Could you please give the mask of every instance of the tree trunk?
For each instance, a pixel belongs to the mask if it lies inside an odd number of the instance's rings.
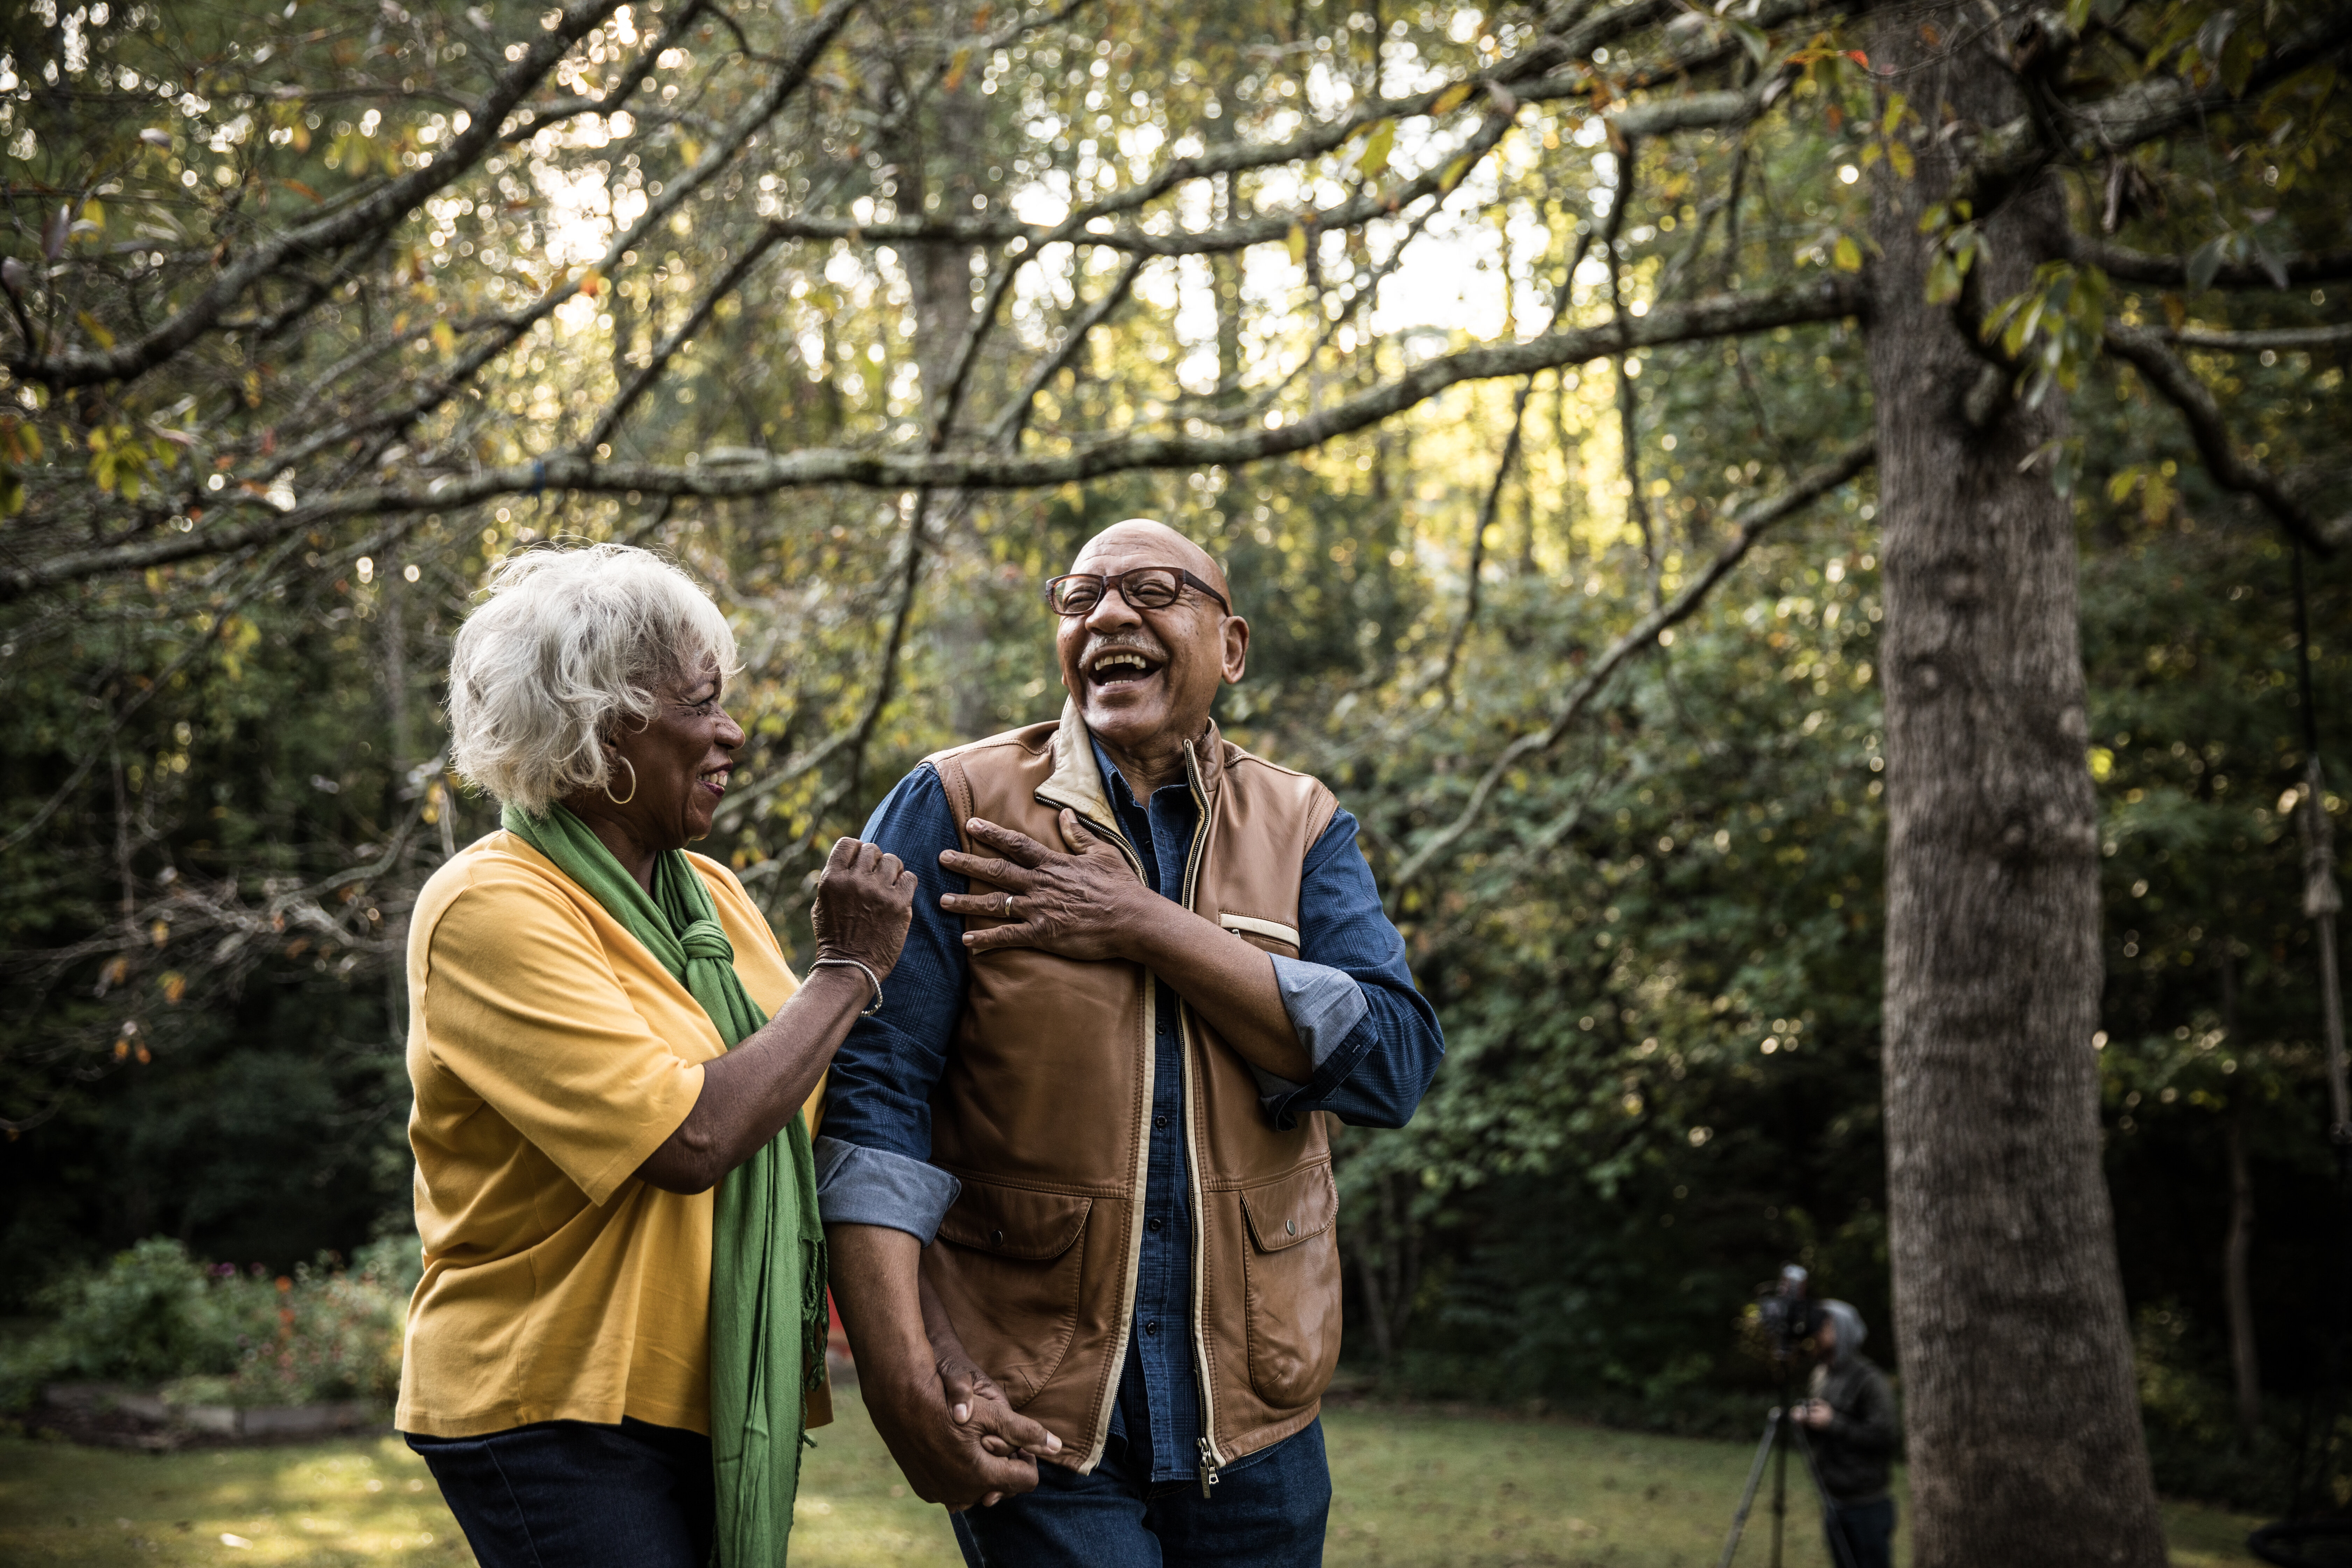
[[[2231,1187],[2231,1212],[2223,1249],[2224,1299],[2231,1352],[2236,1410],[2242,1436],[2250,1448],[2260,1434],[2260,1373],[2252,1320],[2250,1266],[2255,1215],[2251,1173],[2244,1144],[2245,1101],[2242,1091],[2231,1096],[2225,1132],[2227,1163]],[[2225,935],[2219,944],[2222,1026],[2233,1042],[2238,1037],[2237,990],[2231,939]]]
[[[2244,1145],[2242,1103],[2231,1106],[2225,1132],[2231,1199],[2224,1251],[2224,1284],[2234,1379],[2235,1408],[2242,1437],[2250,1447],[2259,1436],[2261,1407],[2259,1365],[2253,1329],[2250,1279],[2250,1260],[2255,1214],[2250,1167]]]
[[[932,535],[938,572],[948,590],[932,610],[930,635],[942,670],[950,673],[949,721],[959,739],[978,739],[999,726],[985,678],[988,628],[985,601],[980,591],[988,565],[985,547],[969,527],[970,498],[960,490],[930,493],[926,515],[916,520],[917,529]],[[901,210],[969,216],[973,195],[986,186],[981,176],[989,143],[985,101],[977,73],[957,72],[953,88],[943,81],[932,90],[928,121],[912,121],[892,142]],[[933,446],[942,445],[948,426],[971,421],[961,407],[945,405],[954,367],[976,321],[973,267],[980,250],[962,242],[914,240],[898,247],[908,276],[915,319],[915,348]],[[927,126],[933,142],[923,144]]]
[[[1929,242],[1916,232],[1923,205],[1947,189],[1953,169],[1945,127],[2002,122],[2023,108],[1976,14],[1957,6],[1886,15],[1873,42],[1873,64],[1895,70],[1927,126],[1910,183],[1880,167],[1871,226],[1881,250],[1869,333],[1878,437],[1885,615],[1881,647],[1889,823],[1885,1019],[1888,1194],[1895,1337],[1904,1367],[1916,1565],[2163,1564],[2166,1555],[2146,1456],[2100,1149],[2094,1035],[2101,986],[2095,805],[2085,763],[2084,683],[2077,641],[2076,543],[2070,509],[2030,455],[2064,431],[2063,396],[2053,394],[2037,411],[1971,392],[1985,366],[1948,309],[1924,300]],[[1988,300],[2021,290],[2064,214],[2061,192],[2047,184],[2011,198],[1986,220]]]

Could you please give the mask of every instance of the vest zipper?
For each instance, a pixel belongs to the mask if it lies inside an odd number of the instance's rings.
[[[1197,1135],[1199,1103],[1193,1067],[1193,1045],[1189,1013],[1179,1000],[1178,1018],[1183,1074],[1185,1142],[1192,1219],[1192,1328],[1201,1393],[1202,1435],[1200,1438],[1202,1496],[1210,1498],[1223,1459],[1215,1444],[1215,1401],[1205,1337],[1206,1212]],[[1181,890],[1183,908],[1192,912],[1196,899],[1198,879],[1210,827],[1210,803],[1192,742],[1183,742],[1189,783],[1197,803],[1197,826],[1188,855]]]
[[[1089,1447],[1097,1459],[1104,1447],[1118,1397],[1121,1373],[1131,1336],[1139,1277],[1142,1226],[1139,1215],[1132,1226],[1124,1277],[1122,1305],[1104,1398],[1097,1413]],[[1136,1131],[1135,1203],[1139,1210],[1147,1194],[1156,1048],[1145,1053],[1139,1121]],[[1139,880],[1143,879],[1143,866],[1139,853],[1118,826],[1103,825],[1077,812],[1080,820],[1092,831],[1110,840],[1118,848]],[[1156,1038],[1156,979],[1146,970],[1143,974],[1143,1011],[1146,1040]],[[1039,804],[1060,810],[1065,805],[1048,798],[1041,792],[1034,797]]]

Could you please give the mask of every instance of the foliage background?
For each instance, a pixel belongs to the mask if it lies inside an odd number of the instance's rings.
[[[454,787],[436,702],[449,639],[490,563],[557,538],[625,538],[673,552],[710,584],[744,638],[732,705],[753,738],[716,846],[804,952],[806,876],[892,781],[935,746],[1054,715],[1058,698],[1035,590],[1089,532],[1136,513],[1191,531],[1228,563],[1255,633],[1252,672],[1220,720],[1245,745],[1326,777],[1363,824],[1417,972],[1444,1015],[1450,1058],[1413,1125],[1342,1142],[1351,1358],[1392,1385],[1576,1407],[1696,1430],[1745,1428],[1772,1374],[1742,1341],[1741,1309],[1786,1258],[1887,1322],[1877,1017],[1883,823],[1873,491],[1864,474],[1762,542],[1691,617],[1508,779],[1472,831],[1409,880],[1395,878],[1657,595],[1689,580],[1741,508],[1869,427],[1851,321],[1782,327],[1466,384],[1377,426],[1276,461],[1118,475],[1023,493],[820,487],[765,495],[565,490],[331,519],[215,560],[100,574],[0,606],[0,1272],[9,1310],[143,1237],[274,1275],[400,1232],[408,1172],[401,1054],[404,914],[434,864],[487,829],[488,804]],[[862,237],[896,215],[997,208],[1134,180],[1155,150],[1184,137],[1280,136],[1348,94],[1409,91],[1531,36],[1533,17],[1424,5],[1207,5],[1145,27],[1130,9],[1043,20],[992,52],[970,9],[913,7],[848,36],[836,76],[605,279],[600,246],[716,138],[782,23],[656,5],[610,20],[568,57],[556,87],[591,102],[658,26],[661,88],[627,116],[555,117],[425,204],[295,331],[228,340],[122,392],[5,387],[12,559],[291,505],[294,451],[353,456],[327,483],[403,482],[580,441],[589,415],[638,371],[663,370],[612,433],[618,458],[704,466],[918,437],[956,319],[993,274],[974,247]],[[2212,485],[2189,437],[2128,365],[2067,363],[2077,440],[2069,452],[2106,858],[2106,1152],[2164,1478],[2263,1502],[2265,1465],[2229,1435],[2221,1254],[2233,1124],[2251,1152],[2255,1329],[2274,1406],[2310,1387],[2331,1224],[2309,933],[2294,826],[2281,814],[2305,764],[2289,561],[2277,531]],[[1133,299],[1046,382],[1032,409],[1041,440],[1079,447],[1100,421],[1165,420],[1174,428],[1271,430],[1434,355],[1685,297],[1860,268],[1862,170],[1894,145],[1868,84],[1803,26],[1729,79],[1786,75],[1782,112],[1645,143],[1630,172],[1608,93],[1534,106],[1426,207],[1253,248],[1150,261],[1066,247],[1007,297],[1010,329],[971,367],[973,397],[1003,399],[1035,353],[1107,291]],[[0,249],[45,255],[56,193],[92,192],[60,253],[92,261],[90,310],[194,285],[211,246],[374,187],[463,130],[449,110],[538,13],[509,7],[35,7],[2,26],[13,227]],[[2224,133],[2164,143],[2116,175],[2127,239],[2247,267],[2345,240],[2325,89],[2274,163]],[[2198,362],[2261,450],[2326,474],[2347,449],[2340,347],[2213,355]],[[1454,146],[1433,116],[1352,141],[1333,156],[1214,184],[1185,220],[1213,224]],[[467,396],[370,425],[366,398],[320,377],[347,356],[390,353],[386,387],[430,384],[520,321]],[[2339,561],[2307,567],[2323,747],[2342,755],[2352,596]],[[698,317],[778,192],[851,216],[845,233],[796,233]],[[2118,321],[2228,314],[2214,290],[2115,285]],[[2326,321],[2328,287],[2270,300],[2268,324]],[[2111,4],[2115,28],[2168,27],[2189,13]]]

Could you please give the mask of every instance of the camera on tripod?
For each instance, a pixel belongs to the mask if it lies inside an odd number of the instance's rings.
[[[1808,1297],[1809,1272],[1800,1265],[1783,1266],[1776,1280],[1759,1287],[1750,1310],[1743,1314],[1743,1328],[1752,1347],[1768,1356],[1779,1369],[1780,1401],[1769,1413],[1717,1566],[1730,1568],[1767,1466],[1777,1453],[1780,1461],[1772,1487],[1770,1568],[1780,1568],[1786,1510],[1787,1454],[1792,1446],[1802,1458],[1804,1470],[1825,1512],[1831,1505],[1811,1448],[1796,1419],[1793,1405],[1795,1365],[1806,1342],[1816,1336],[1824,1318],[1824,1307]],[[1848,1568],[1844,1548],[1834,1535],[1830,1545],[1838,1568]]]
[[[1820,1328],[1823,1309],[1807,1296],[1808,1271],[1800,1265],[1785,1265],[1775,1282],[1759,1287],[1756,1294],[1754,1324],[1765,1350],[1775,1363],[1786,1363],[1804,1342],[1813,1337]]]

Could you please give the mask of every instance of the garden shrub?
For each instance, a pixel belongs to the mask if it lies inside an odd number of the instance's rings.
[[[224,1403],[254,1407],[352,1398],[389,1401],[397,1391],[403,1319],[415,1271],[414,1237],[383,1240],[362,1250],[357,1268],[347,1268],[331,1253],[283,1277],[194,1260],[175,1239],[151,1238],[115,1257],[104,1269],[68,1279],[44,1291],[41,1302],[55,1317],[50,1326],[0,1358],[0,1407],[23,1408],[52,1380],[84,1379],[164,1386],[167,1400],[181,1405]]]

